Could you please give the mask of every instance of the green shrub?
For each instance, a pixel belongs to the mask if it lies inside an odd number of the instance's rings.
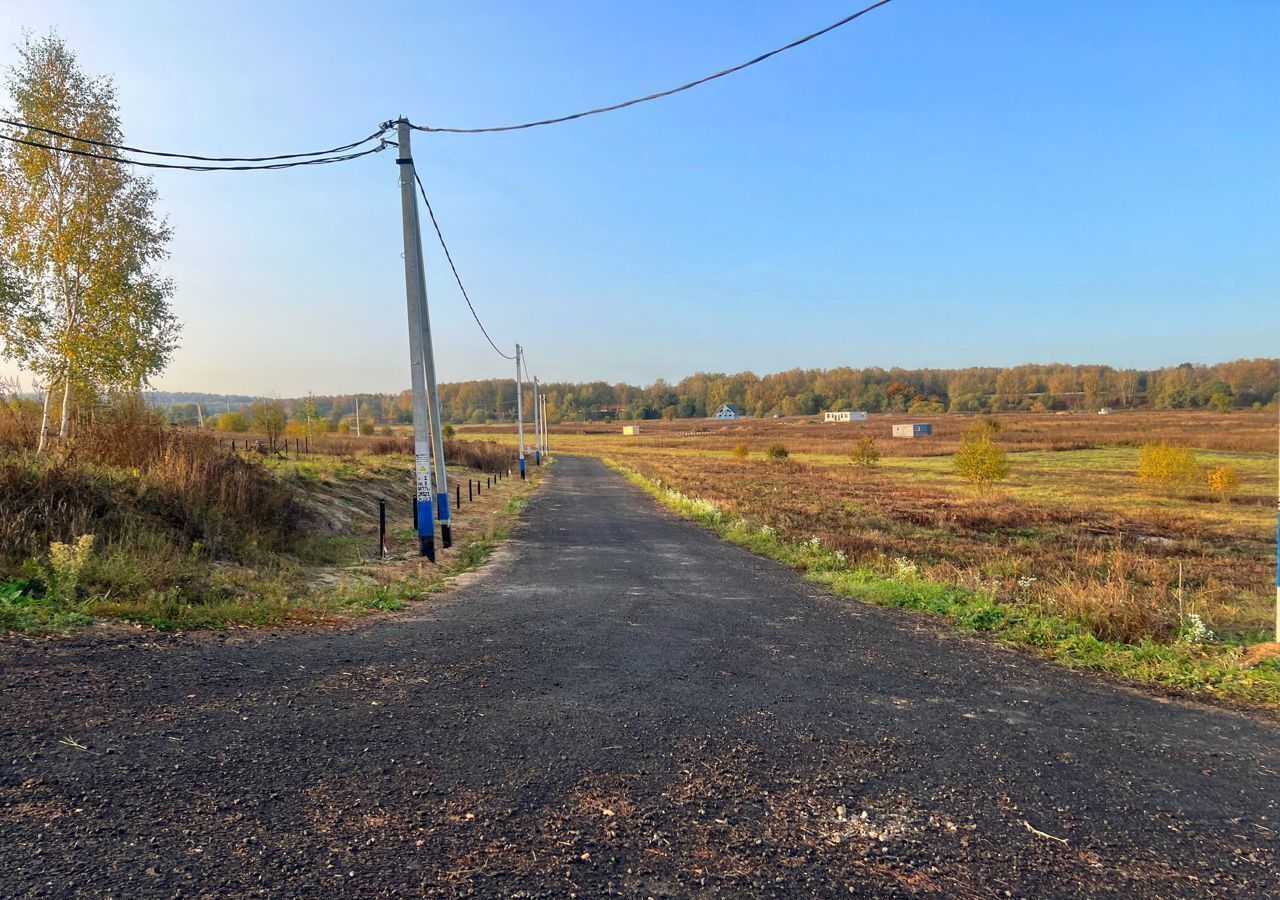
[[[749,446],[745,443],[741,443],[733,447],[732,454],[735,458],[742,459],[748,458],[749,454]]]
[[[781,460],[789,458],[789,452],[783,444],[776,442],[769,445],[765,451],[765,455],[768,459],[775,460]]]
[[[864,468],[874,467],[880,463],[881,455],[876,445],[874,438],[868,435],[860,437],[850,455],[853,464]]]

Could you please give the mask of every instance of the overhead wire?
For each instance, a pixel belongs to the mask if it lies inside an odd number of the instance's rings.
[[[437,236],[461,293],[482,333],[495,352],[506,359],[514,361],[516,357],[501,350],[491,337],[480,318],[468,294],[446,243],[422,182],[415,169],[413,174]]]
[[[331,156],[263,164],[224,166],[198,165],[156,162],[68,147],[62,147],[0,133],[0,140],[59,153],[92,158],[147,168],[191,171],[198,172],[279,170],[305,166],[324,165],[349,161],[381,151],[389,144],[381,140],[378,145],[362,151]]]
[[[742,63],[676,87],[656,92],[617,103],[557,117],[509,125],[469,128],[440,127],[427,125],[412,125],[419,131],[438,133],[471,134],[506,132],[562,123],[591,116],[614,111],[676,94],[738,72],[765,61],[772,57],[809,42],[839,28],[888,3],[893,0],[878,0],[878,1],[825,27]]]
[[[220,157],[162,151],[155,151],[83,137],[58,130],[0,117],[0,124],[100,147],[141,155],[190,160],[202,162],[241,162],[245,163],[270,162],[340,154],[377,139],[389,129],[385,125],[362,139],[325,150],[252,157]]]

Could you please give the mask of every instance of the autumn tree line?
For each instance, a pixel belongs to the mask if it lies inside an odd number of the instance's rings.
[[[1265,406],[1276,401],[1279,359],[1243,359],[1214,365],[1184,365],[1151,370],[1120,369],[1104,366],[1033,365],[955,369],[847,368],[795,370],[759,377],[750,372],[733,375],[698,373],[673,384],[660,380],[646,387],[602,382],[545,384],[549,422],[706,417],[726,402],[753,416],[806,415],[841,409],[907,413],[1096,410],[1101,408],[1210,409],[1221,411]],[[411,394],[404,393],[316,396],[275,401],[296,433],[303,433],[307,423],[313,433],[356,431],[356,405],[363,433],[411,421]],[[455,425],[510,422],[514,420],[515,384],[511,378],[440,384],[442,419]],[[159,394],[152,399],[167,410],[171,423],[193,425],[201,421],[235,431],[253,427],[255,409],[248,403],[233,404],[211,395],[207,401],[175,403]],[[531,409],[526,388],[526,409]]]

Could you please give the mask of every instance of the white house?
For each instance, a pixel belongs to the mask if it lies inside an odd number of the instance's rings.
[[[734,419],[742,417],[742,413],[733,406],[727,403],[721,405],[715,412],[712,417],[716,419]]]
[[[826,411],[824,414],[824,422],[830,423],[841,422],[868,421],[868,413],[864,411]]]

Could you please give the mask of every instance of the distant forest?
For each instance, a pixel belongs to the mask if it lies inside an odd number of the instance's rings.
[[[1096,365],[1029,365],[956,369],[849,368],[795,369],[761,377],[749,372],[727,374],[697,373],[673,384],[660,380],[646,387],[602,382],[545,384],[550,422],[705,417],[727,402],[747,416],[812,415],[828,409],[910,413],[1087,410],[1141,407],[1164,409],[1205,408],[1223,410],[1264,406],[1276,400],[1279,360],[1258,358],[1207,365],[1186,364],[1153,370],[1120,369]],[[406,391],[396,394],[312,396],[277,401],[292,420],[308,414],[319,426],[344,431],[353,428],[357,402],[363,427],[411,422],[410,395]],[[454,424],[512,421],[514,417],[515,387],[513,378],[441,384],[440,391],[443,419]],[[215,426],[221,413],[248,413],[252,398],[151,392],[147,399],[167,410],[170,422],[195,425],[201,416]]]

